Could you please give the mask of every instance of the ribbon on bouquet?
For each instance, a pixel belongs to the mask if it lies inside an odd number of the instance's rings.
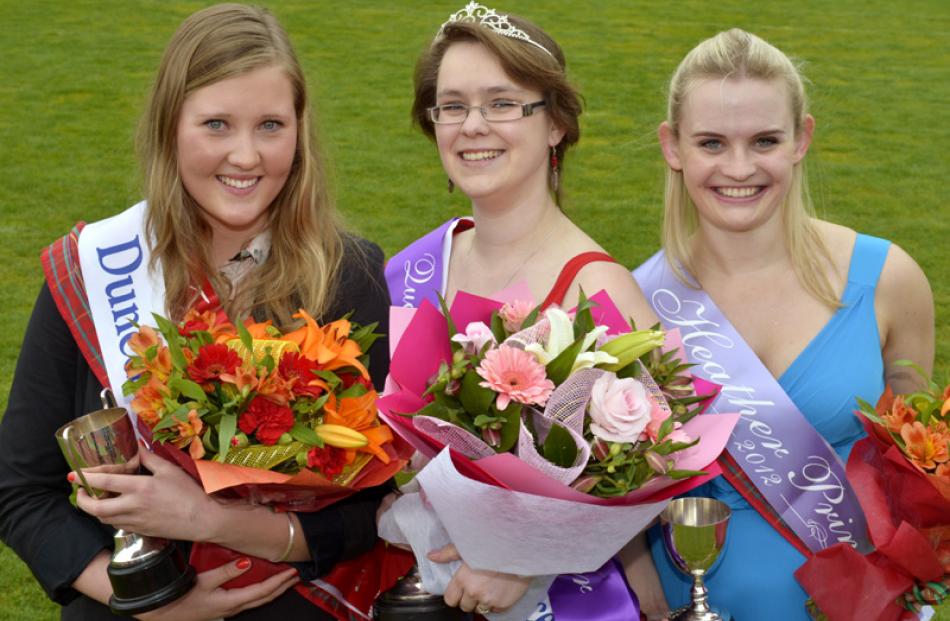
[[[741,481],[736,487],[780,531],[785,526],[813,553],[840,542],[847,544],[864,554],[872,549],[867,533],[866,520],[840,460],[834,450],[808,421],[709,296],[700,288],[687,285],[676,277],[662,250],[634,271],[634,275],[663,324],[668,329],[679,328],[688,358],[694,364],[692,374],[723,386],[720,395],[710,407],[711,413],[739,410],[741,417],[727,445],[729,457],[739,467],[754,490],[743,489]],[[768,514],[770,508],[783,523],[777,525]],[[756,502],[756,493],[769,503],[765,508]]]

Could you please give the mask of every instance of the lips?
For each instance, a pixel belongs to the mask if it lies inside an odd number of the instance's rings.
[[[473,162],[491,160],[500,156],[504,152],[501,150],[491,150],[487,149],[485,150],[472,150],[460,152],[460,157],[464,160]]]
[[[765,190],[765,186],[721,186],[713,188],[714,191],[721,196],[734,199],[743,199],[752,197],[757,195]]]
[[[219,175],[215,177],[224,185],[239,190],[246,190],[251,188],[259,182],[260,177],[240,178]]]

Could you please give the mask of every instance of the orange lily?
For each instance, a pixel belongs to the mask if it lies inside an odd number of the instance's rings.
[[[337,399],[332,393],[324,407],[325,414],[324,423],[342,425],[358,431],[367,437],[368,445],[355,449],[374,455],[384,463],[389,463],[390,459],[388,454],[383,450],[382,445],[393,441],[392,431],[386,426],[379,424],[376,413],[376,405],[377,393],[371,390],[361,396]]]
[[[267,375],[261,378],[257,388],[258,394],[266,397],[270,400],[279,405],[284,406],[288,404],[292,397],[292,382],[289,382],[280,376],[277,367]]]
[[[282,339],[296,343],[299,347],[302,355],[317,362],[323,369],[330,370],[351,366],[359,370],[365,379],[369,379],[369,373],[357,358],[362,354],[356,342],[348,338],[350,331],[350,322],[346,320],[337,320],[321,328],[307,312],[302,309],[293,317],[304,319],[306,325],[285,335]]]
[[[138,417],[150,427],[154,427],[159,421],[161,416],[158,412],[164,408],[164,399],[167,395],[163,381],[160,380],[153,376],[146,384],[137,391],[134,398],[131,403],[131,407]]]
[[[256,388],[260,380],[257,375],[257,370],[253,365],[246,362],[235,369],[234,374],[221,374],[220,380],[233,384],[242,395],[246,395]]]
[[[201,441],[200,436],[203,426],[203,422],[198,416],[196,410],[193,409],[189,411],[187,422],[177,421],[177,427],[179,434],[179,438],[173,441],[174,445],[180,448],[187,446],[189,453],[193,459],[197,460],[202,458],[205,454],[205,450]]]
[[[947,452],[948,450],[946,441],[940,442],[938,438],[934,437],[924,425],[918,421],[903,425],[900,434],[905,443],[905,452],[914,464],[923,470],[930,471],[936,468],[938,462],[946,462],[948,458]]]
[[[917,412],[906,404],[902,396],[897,396],[893,401],[892,405],[887,410],[880,414],[881,419],[884,421],[889,431],[893,433],[900,433],[904,425],[916,421]]]

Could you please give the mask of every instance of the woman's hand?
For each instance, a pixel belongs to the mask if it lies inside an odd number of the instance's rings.
[[[245,610],[257,607],[267,603],[279,596],[299,581],[297,571],[291,568],[256,584],[234,589],[223,589],[222,585],[242,574],[250,568],[252,562],[247,558],[241,558],[235,562],[198,574],[196,585],[183,597],[161,608],[136,616],[142,621],[204,621],[233,616]]]
[[[525,594],[531,583],[532,578],[498,572],[471,569],[464,561],[447,586],[444,595],[445,602],[450,606],[457,607],[466,612],[490,610],[494,612],[501,612],[511,607]],[[427,553],[428,558],[434,562],[445,563],[461,559],[454,545],[450,544],[438,550]]]
[[[118,494],[108,498],[99,499],[89,496],[81,486],[77,493],[77,507],[107,524],[143,535],[193,541],[211,541],[217,510],[221,507],[183,470],[140,446],[139,456],[142,465],[151,472],[152,476],[136,474],[118,474],[110,472],[83,470],[83,475],[91,487]]]

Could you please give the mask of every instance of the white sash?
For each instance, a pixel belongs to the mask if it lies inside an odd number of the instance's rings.
[[[149,270],[150,250],[145,231],[146,202],[142,201],[117,215],[85,226],[81,231],[78,242],[79,259],[90,309],[111,389],[120,407],[125,407],[134,418],[134,414],[129,406],[131,398],[122,395],[122,385],[126,380],[125,364],[132,352],[128,349],[128,340],[136,331],[136,324],[155,325],[152,313],[165,315],[164,282],[161,269]]]

